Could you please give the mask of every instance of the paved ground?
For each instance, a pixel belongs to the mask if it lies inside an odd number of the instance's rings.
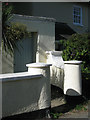
[[[67,104],[66,105],[64,99],[60,99],[60,98],[58,98],[51,101],[51,106],[53,111],[54,111],[54,114],[56,112],[60,113],[60,112],[64,112],[65,111],[65,113],[62,114],[62,115],[61,114],[59,118],[88,118],[88,110],[85,111],[76,111],[76,110],[69,111],[69,106]],[[88,109],[88,105],[85,105],[85,108]],[[70,108],[71,108],[71,105]],[[67,112],[66,109],[67,109]],[[68,111],[69,111],[69,112]]]
[[[70,112],[65,114],[59,117],[60,118],[88,118],[88,112],[82,111],[78,111],[80,112],[74,112],[76,113]]]
[[[88,105],[89,104],[85,104],[84,106],[87,110],[75,110],[76,105],[83,102],[82,98],[76,98],[76,97],[72,99],[73,98],[70,98],[72,102],[73,103],[69,102],[70,103],[66,102],[65,97],[65,95],[64,97],[61,90],[57,88],[52,88],[52,94],[51,107],[51,112],[55,114],[58,113],[63,113],[57,118],[88,118]],[[53,90],[54,89],[54,92]]]

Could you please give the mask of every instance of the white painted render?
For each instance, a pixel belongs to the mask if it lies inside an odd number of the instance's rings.
[[[46,51],[47,59],[47,63],[52,63],[52,66],[50,68],[50,78],[51,76],[50,82],[51,84],[56,86],[62,89],[63,91],[64,79],[64,62],[62,56],[62,51]]]
[[[3,50],[2,53],[2,74],[5,73],[13,73],[14,71],[14,65],[13,62],[14,64],[13,60],[14,60],[13,56],[12,56],[8,53]]]
[[[77,96],[82,95],[82,85],[81,70],[81,65],[80,67],[81,61],[65,61],[64,64],[64,74],[65,72],[64,81],[64,94],[72,96]]]
[[[46,50],[50,51],[55,50],[55,19],[51,18],[39,17],[34,17],[26,16],[18,15],[14,15],[14,16],[13,18],[14,22],[19,22],[25,24],[27,27],[28,31],[33,32],[37,32],[38,36],[37,37],[37,49],[36,58],[36,62],[46,62],[46,56],[45,52]]]
[[[51,84],[56,86],[62,89],[63,90],[65,95],[76,96],[82,95],[82,82],[81,73],[81,69],[80,65],[82,61],[73,60],[71,61],[63,61],[62,56],[62,51],[46,51],[47,57],[47,63],[52,63],[52,65],[50,69],[50,75],[51,79],[50,80]]]
[[[52,65],[50,69],[51,71],[51,81],[50,82],[51,84],[56,86],[62,89],[63,91],[64,83],[64,70],[60,68],[53,65]]]
[[[35,39],[35,42],[31,42],[32,43],[34,43],[33,50],[30,46],[30,48],[26,46],[25,48],[29,49],[28,50],[28,54],[32,53],[33,51],[33,56],[32,60],[34,58],[33,62],[42,62],[46,63],[46,56],[45,51],[51,51],[55,50],[55,19],[51,18],[41,17],[25,16],[21,15],[14,15],[12,19],[12,22],[16,22],[25,24],[27,27],[28,31],[33,33],[33,38],[32,40],[34,41]],[[7,53],[3,52],[2,63],[2,73],[12,73],[18,70],[15,70],[15,66],[13,66],[20,62],[21,65],[21,62],[20,61],[23,61],[25,62],[26,59],[25,60],[25,55],[26,55],[23,51],[22,49],[22,53],[21,50],[21,48],[20,51],[22,54],[22,59],[20,60],[20,58],[17,54],[12,56],[12,57]],[[24,46],[30,43],[29,41],[27,44],[24,44]],[[26,56],[26,58],[30,58],[31,57]],[[19,71],[19,72],[23,72],[23,70],[20,71],[20,68]],[[30,64],[30,62],[28,59],[27,62],[28,60]],[[28,62],[25,63],[28,64]],[[18,66],[17,64],[17,66],[16,69]],[[21,69],[23,68],[22,66]],[[21,41],[23,42],[23,40]],[[24,41],[25,43],[25,39]],[[15,57],[16,55],[16,59]],[[16,61],[18,62],[15,62]]]
[[[2,114],[0,114],[0,116],[4,117],[14,115],[23,113],[28,112],[30,112],[42,109],[49,108],[51,104],[51,99],[50,82],[50,65],[44,65],[43,68],[41,64],[39,64],[39,66],[38,70],[40,69],[37,74],[37,72],[35,67],[33,68],[34,74],[31,74],[29,70],[29,72],[16,73],[4,74],[0,75],[0,86],[2,82],[2,98],[0,98],[0,102],[2,99]],[[32,71],[32,68],[31,69]]]
[[[45,106],[49,107],[51,104],[51,93],[50,78],[50,68],[51,64],[41,63],[31,63],[33,64],[29,64],[25,65],[28,67],[28,72],[31,74],[42,74],[43,76],[44,86],[42,88],[41,95],[40,93],[40,98],[38,103],[40,104],[39,109],[41,109],[45,108]],[[46,93],[43,92],[46,91]]]

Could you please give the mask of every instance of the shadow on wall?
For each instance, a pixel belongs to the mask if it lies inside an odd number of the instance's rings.
[[[79,96],[81,95],[76,91],[73,89],[69,89],[66,91],[66,95],[73,95],[76,96],[74,95]]]
[[[2,55],[2,71],[3,75],[5,73],[13,73],[13,57],[7,53],[6,54],[3,50]]]
[[[30,119],[34,120],[38,119],[42,119],[46,117],[46,111],[49,109],[43,109],[41,110],[34,111],[32,112],[24,113],[20,114],[7,117],[0,119],[3,120],[19,120],[17,119],[24,120],[30,120]]]
[[[57,98],[61,98],[61,100],[64,96],[63,90],[60,88],[53,85],[51,85],[51,100],[53,100]]]

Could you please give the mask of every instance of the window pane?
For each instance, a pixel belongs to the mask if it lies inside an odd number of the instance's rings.
[[[74,24],[75,22],[75,14],[73,18],[74,20]]]
[[[80,13],[80,10],[78,14],[80,15],[81,11]]]
[[[75,6],[73,10],[73,19],[74,23],[76,23],[80,24],[81,22],[81,9],[82,8],[78,7]]]
[[[79,23],[81,23],[81,20],[79,15]]]
[[[76,23],[78,23],[78,17],[76,15]]]

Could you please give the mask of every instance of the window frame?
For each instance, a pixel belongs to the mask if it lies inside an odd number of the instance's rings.
[[[82,23],[82,7],[80,6],[74,5],[73,8],[73,24],[76,25],[83,26]],[[74,22],[74,15],[75,17],[74,10],[75,8],[79,8],[80,10],[80,15],[79,15],[75,15],[79,17],[80,16],[80,23],[78,22]]]

